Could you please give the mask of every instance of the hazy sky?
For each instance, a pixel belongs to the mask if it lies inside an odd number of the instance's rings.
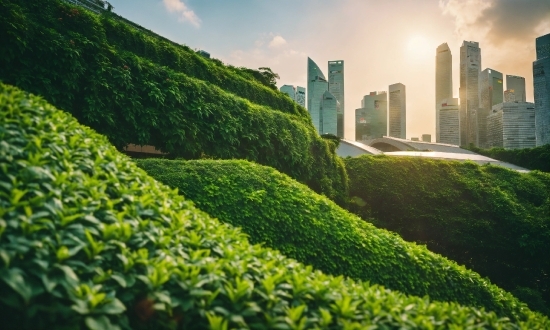
[[[520,75],[526,78],[527,101],[533,102],[532,63],[535,59],[535,38],[550,32],[550,0],[304,0],[110,0],[115,12],[159,34],[179,43],[183,43],[194,49],[202,49],[225,63],[252,68],[267,66],[280,75],[279,87],[285,84],[306,86],[307,56],[311,57],[321,68],[327,77],[327,61],[332,60],[345,60],[345,70],[346,138],[354,139],[354,110],[360,107],[362,96],[372,91],[387,91],[390,84],[401,82],[407,86],[407,138],[420,136],[424,133],[435,134],[435,49],[440,43],[447,42],[453,55],[453,94],[458,98],[459,78],[459,49],[463,40],[479,42],[482,54],[482,69],[491,68],[506,74]]]

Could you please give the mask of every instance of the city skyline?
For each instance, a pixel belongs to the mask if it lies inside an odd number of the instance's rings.
[[[237,6],[233,3],[216,0],[205,2],[190,0],[145,1],[111,0],[115,12],[174,41],[185,44],[194,49],[203,49],[227,64],[252,68],[269,67],[281,77],[277,85],[306,85],[307,75],[304,64],[310,56],[324,69],[324,64],[337,58],[346,61],[346,137],[353,139],[354,109],[359,108],[362,97],[374,90],[386,90],[390,84],[399,81],[406,85],[409,93],[407,100],[407,138],[427,133],[435,137],[435,60],[434,51],[441,43],[447,43],[453,55],[453,97],[458,97],[459,65],[459,49],[463,40],[478,41],[483,51],[483,65],[507,74],[525,77],[527,101],[533,101],[533,86],[532,63],[535,59],[535,38],[550,32],[550,3],[544,0],[527,0],[520,3],[502,0],[478,1],[401,1],[383,2],[342,0],[336,5],[312,0],[267,2],[244,0]]]

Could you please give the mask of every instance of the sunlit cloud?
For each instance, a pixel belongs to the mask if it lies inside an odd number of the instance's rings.
[[[546,0],[466,0],[440,0],[439,5],[444,14],[454,17],[455,21],[455,31],[460,38],[485,38],[485,41],[495,45],[512,40],[533,42],[531,40],[525,40],[527,35],[532,38],[537,36],[541,33],[545,34],[550,31],[543,31],[544,27],[550,26],[550,1]]]
[[[277,35],[273,37],[269,44],[269,48],[276,48],[284,45],[288,43],[287,42],[282,36],[278,35]]]
[[[183,1],[179,0],[163,0],[164,5],[169,12],[174,12],[179,14],[179,20],[183,22],[187,22],[196,27],[200,27],[201,19],[197,16],[193,10],[189,9]]]

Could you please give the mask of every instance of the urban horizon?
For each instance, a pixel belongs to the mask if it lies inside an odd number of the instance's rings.
[[[252,68],[269,67],[281,77],[277,86],[290,85],[307,87],[306,58],[311,57],[326,72],[325,64],[332,60],[343,60],[346,64],[345,115],[345,138],[354,139],[354,110],[360,108],[363,97],[374,91],[387,91],[390,84],[403,83],[407,89],[407,138],[419,137],[427,133],[435,137],[435,50],[441,43],[447,43],[453,54],[453,97],[459,98],[459,49],[464,39],[479,42],[483,58],[483,69],[492,68],[505,74],[525,77],[527,101],[533,103],[533,86],[532,63],[535,59],[535,38],[550,33],[550,4],[541,0],[530,0],[522,4],[501,0],[482,1],[476,0],[466,2],[454,0],[408,2],[340,1],[337,6],[308,0],[298,3],[282,1],[275,4],[250,1],[240,2],[238,6],[215,0],[207,4],[195,1],[167,0],[152,3],[143,1],[131,4],[123,0],[111,0],[115,12],[168,38],[196,49],[203,49],[227,64]],[[390,21],[400,22],[391,26]]]

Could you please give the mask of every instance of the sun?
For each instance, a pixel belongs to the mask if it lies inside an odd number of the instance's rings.
[[[407,54],[409,58],[417,60],[424,60],[431,59],[435,53],[435,49],[433,46],[431,41],[425,36],[420,34],[417,34],[410,37],[407,43]]]

